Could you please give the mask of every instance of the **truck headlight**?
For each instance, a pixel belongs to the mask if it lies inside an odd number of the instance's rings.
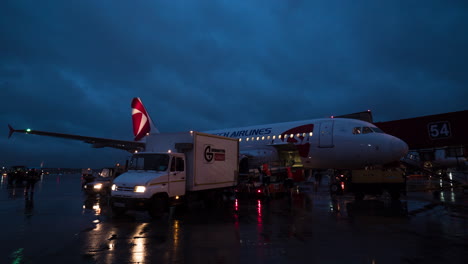
[[[116,184],[112,184],[111,189],[113,191],[115,191],[117,188]]]
[[[135,192],[141,193],[145,192],[146,188],[145,186],[135,186],[134,191]]]
[[[100,190],[102,187],[102,183],[98,183],[100,184],[95,184],[93,188],[97,190]]]

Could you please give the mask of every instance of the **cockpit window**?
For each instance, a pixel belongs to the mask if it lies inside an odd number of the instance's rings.
[[[384,130],[383,132],[380,128],[376,127],[372,127],[372,130],[377,133],[384,133]]]
[[[355,127],[353,130],[353,134],[361,134],[361,127]]]
[[[363,127],[362,132],[364,134],[373,133],[372,129],[369,127]]]

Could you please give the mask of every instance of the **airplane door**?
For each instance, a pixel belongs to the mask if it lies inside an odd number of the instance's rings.
[[[171,197],[184,195],[185,194],[186,182],[186,175],[184,162],[185,160],[181,157],[177,157],[173,156],[171,161],[171,165],[169,175],[169,196]]]
[[[324,148],[329,148],[334,147],[333,140],[333,130],[334,120],[326,120],[328,121],[323,121],[320,125],[319,143],[319,147]]]

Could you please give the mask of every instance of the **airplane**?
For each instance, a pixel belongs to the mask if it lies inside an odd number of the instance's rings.
[[[247,170],[253,168],[258,168],[261,164],[281,161],[283,166],[300,166],[306,169],[355,169],[379,165],[394,164],[408,153],[408,145],[400,139],[385,133],[374,124],[360,120],[347,118],[331,118],[325,118],[279,123],[216,130],[202,131],[206,133],[233,138],[238,138],[240,151],[240,170]],[[136,97],[131,102],[134,140],[130,141],[66,134],[25,129],[18,130],[9,125],[9,138],[14,132],[79,140],[91,144],[95,148],[109,147],[126,150],[131,152],[142,151],[151,149],[145,142],[145,138],[154,133],[159,133],[140,99]]]

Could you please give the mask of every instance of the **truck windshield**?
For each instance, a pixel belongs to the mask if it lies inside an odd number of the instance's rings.
[[[136,154],[134,155],[133,155],[129,166],[129,170],[150,170],[163,171],[167,170],[168,165],[169,161],[169,155],[165,154]]]

